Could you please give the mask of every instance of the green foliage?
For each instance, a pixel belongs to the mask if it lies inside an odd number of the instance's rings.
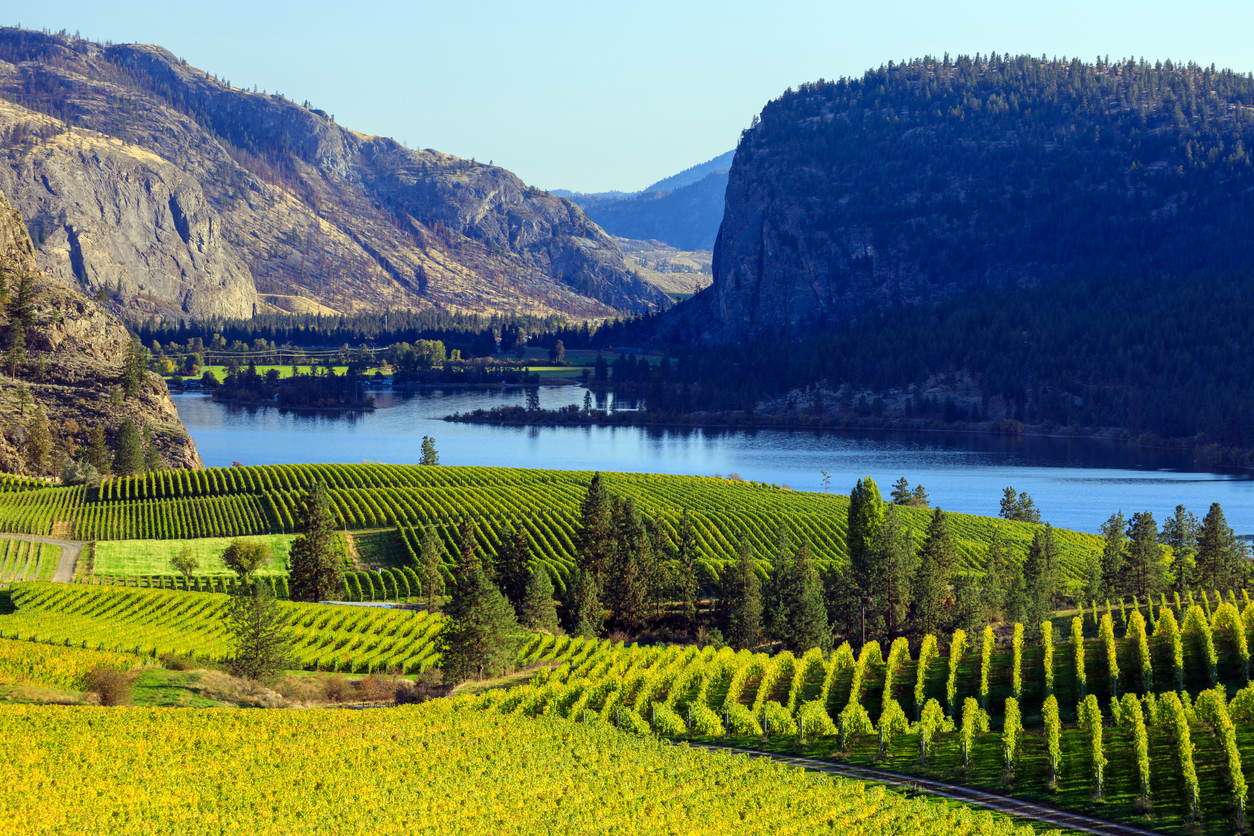
[[[1005,706],[1002,739],[1003,754],[1006,770],[1012,769],[1020,741],[1024,731],[1018,702],[1014,697],[1006,698]]]
[[[553,586],[546,568],[537,565],[530,573],[524,601],[518,612],[518,620],[520,625],[529,629],[553,633],[559,631],[559,621],[553,595]]]
[[[1103,721],[1100,706],[1095,695],[1090,694],[1077,706],[1077,714],[1081,728],[1089,731],[1091,755],[1094,772],[1094,781],[1095,795],[1100,798],[1103,792],[1104,769],[1108,762],[1105,753],[1103,742]]]
[[[1085,648],[1083,636],[1083,619],[1079,616],[1072,618],[1071,629],[1071,641],[1076,684],[1079,692],[1077,696],[1080,700],[1084,699],[1087,682],[1085,663]]]
[[[1022,662],[1024,630],[1022,624],[1016,623],[1013,628],[1012,641],[1012,690],[1016,701],[1022,698]]]
[[[1056,782],[1062,762],[1061,735],[1061,725],[1057,698],[1051,694],[1045,698],[1042,710],[1042,714],[1045,731],[1046,745],[1049,757],[1051,778],[1051,783]]]
[[[891,745],[892,740],[900,734],[906,733],[909,729],[909,722],[904,711],[896,700],[891,697],[884,699],[878,726],[879,738],[878,757],[883,758],[887,747]]]
[[[447,681],[459,682],[473,677],[479,679],[498,675],[508,669],[514,661],[520,644],[514,610],[497,587],[477,565],[472,565],[456,579],[446,610],[448,619],[441,634],[441,666]]]
[[[1182,638],[1174,615],[1171,609],[1165,606],[1160,609],[1158,621],[1154,633],[1154,638],[1168,645],[1171,649],[1173,667],[1177,680],[1177,687],[1183,690],[1184,663]]]
[[[439,455],[435,447],[435,442],[434,438],[424,435],[421,448],[421,456],[419,464],[423,466],[437,466],[440,464],[439,459]]]
[[[1181,635],[1192,637],[1204,658],[1211,676],[1212,685],[1218,683],[1218,658],[1214,643],[1210,622],[1201,608],[1195,604],[1189,607],[1185,615],[1184,621],[1180,629]]]
[[[1051,621],[1045,621],[1041,623],[1043,668],[1046,697],[1052,696],[1054,688],[1054,667],[1053,656],[1054,652],[1053,639],[1053,625]]]
[[[939,508],[933,512],[921,550],[913,585],[914,619],[916,629],[924,633],[939,632],[945,616],[945,606],[950,578],[956,566],[957,556],[947,515]]]
[[[1099,629],[1100,638],[1105,653],[1112,694],[1117,694],[1120,673],[1118,665],[1118,650],[1114,635],[1111,616],[1108,612],[1102,616]]]
[[[1173,692],[1166,692],[1159,697],[1161,722],[1165,723],[1175,742],[1177,757],[1189,804],[1191,817],[1197,818],[1199,810],[1199,785],[1193,759],[1194,750],[1189,725],[1188,709],[1177,694]]]
[[[916,680],[914,688],[914,699],[916,710],[916,717],[921,717],[921,712],[924,706],[926,678],[929,666],[939,655],[936,637],[931,634],[927,634],[922,641],[916,666]]]
[[[325,483],[319,481],[310,486],[305,495],[296,525],[299,536],[292,542],[289,560],[290,589],[294,600],[312,602],[326,600],[339,593],[342,586],[342,569],[345,559],[342,541],[338,536]]]
[[[979,686],[980,704],[982,708],[987,708],[987,700],[989,689],[989,677],[993,652],[995,645],[994,635],[992,626],[988,625],[984,629],[982,637],[980,665],[980,681]]]
[[[273,553],[266,543],[253,539],[234,539],[223,553],[222,562],[242,580],[250,580],[256,572],[260,568],[272,558]],[[189,576],[194,570],[194,567],[190,570],[183,573]]]
[[[115,443],[115,453],[112,464],[112,472],[121,477],[127,477],[145,473],[144,453],[141,439],[133,419],[127,418],[121,423],[117,432]]]
[[[953,633],[950,645],[948,661],[949,671],[946,686],[946,697],[950,717],[954,715],[957,686],[957,680],[959,668],[966,645],[966,633],[961,630],[957,630]]]
[[[761,643],[763,628],[763,606],[761,585],[747,538],[742,537],[738,551],[740,560],[723,574],[718,601],[718,609],[724,635],[730,647],[740,649],[754,649]]]
[[[960,742],[964,768],[970,766],[970,754],[976,735],[989,731],[989,715],[973,697],[967,697],[963,703],[962,720],[960,731]]]
[[[268,683],[292,663],[292,639],[286,630],[290,612],[276,601],[266,584],[242,573],[226,613],[226,628],[232,638],[231,671],[235,676]]]

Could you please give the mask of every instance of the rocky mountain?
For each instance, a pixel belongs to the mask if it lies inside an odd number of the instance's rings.
[[[684,251],[712,250],[723,215],[724,197],[734,150],[666,178],[637,193],[612,192],[592,194],[563,192],[583,208],[592,219],[613,236],[644,241],[655,240]]]
[[[845,327],[869,311],[924,305],[978,291],[1028,287],[1067,278],[1111,282],[1142,275],[1184,276],[1254,267],[1254,240],[1248,233],[1254,218],[1254,77],[1192,64],[1058,61],[996,55],[892,62],[859,78],[807,84],[769,103],[739,143],[729,177],[725,212],[714,249],[713,285],[665,319],[681,337],[717,342]]]
[[[125,362],[132,340],[122,323],[95,301],[47,277],[37,267],[37,255],[21,215],[0,192],[0,272],[4,279],[0,294],[0,342],[4,347],[0,380],[0,471],[38,475],[55,473],[58,458],[88,445],[94,429],[103,428],[106,441],[115,441],[122,422],[128,418],[152,433],[152,443],[164,466],[180,468],[202,467],[194,444],[181,423],[163,379],[149,371],[141,373],[133,396],[123,394]],[[48,432],[41,442],[37,437],[43,428]]]
[[[26,217],[40,267],[61,283],[108,297],[111,308],[130,317],[245,316],[264,310],[355,312],[399,308],[595,316],[663,309],[671,304],[664,294],[633,275],[613,241],[572,202],[527,186],[509,171],[342,128],[329,113],[272,94],[239,89],[150,45],[108,45],[14,29],[0,29],[0,184]]]

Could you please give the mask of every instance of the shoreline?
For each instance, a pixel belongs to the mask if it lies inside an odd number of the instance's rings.
[[[1157,450],[1189,454],[1193,464],[1248,473],[1254,471],[1254,465],[1207,460],[1198,454],[1199,445],[1149,443],[1113,435],[1121,430],[1102,430],[1067,432],[1054,432],[1038,428],[1033,430],[1011,431],[1001,429],[973,427],[969,424],[944,427],[891,425],[887,424],[837,424],[803,425],[784,423],[703,423],[668,420],[643,422],[635,421],[519,421],[495,419],[479,419],[463,414],[452,414],[440,419],[448,422],[509,427],[616,428],[663,428],[697,430],[706,429],[749,431],[764,430],[795,432],[856,432],[957,433],[980,436],[1070,439],[1111,442],[1146,450]]]

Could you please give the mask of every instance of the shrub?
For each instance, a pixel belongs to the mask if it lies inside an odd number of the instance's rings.
[[[717,714],[704,704],[694,704],[689,707],[691,717],[692,733],[699,736],[709,737],[720,736],[724,734],[724,728]]]
[[[672,707],[661,701],[651,701],[650,706],[650,711],[652,722],[652,730],[659,735],[666,737],[677,737],[687,735],[688,731],[686,723]]]
[[[86,691],[97,695],[101,706],[115,706],[126,705],[130,701],[136,676],[133,672],[125,671],[111,665],[102,664],[94,667],[85,676]]]
[[[784,706],[773,700],[764,702],[762,709],[764,717],[763,727],[766,733],[771,736],[796,736],[797,732],[796,724]]]
[[[324,686],[325,697],[329,701],[335,703],[343,703],[351,701],[354,695],[354,688],[345,675],[337,674],[326,679]]]

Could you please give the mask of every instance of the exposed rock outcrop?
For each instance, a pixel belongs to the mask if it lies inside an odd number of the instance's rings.
[[[162,378],[150,372],[144,373],[136,396],[121,398],[124,360],[132,342],[123,324],[95,301],[48,278],[38,270],[35,250],[20,214],[0,192],[0,262],[5,278],[5,297],[0,307],[0,339],[6,350],[0,382],[0,471],[37,475],[29,464],[27,452],[27,424],[40,408],[48,418],[54,443],[63,449],[87,446],[91,429],[101,425],[110,439],[125,418],[133,419],[139,427],[152,429],[153,441],[166,467],[195,468],[203,466],[193,443],[181,422]],[[23,276],[28,276],[33,294],[33,325],[24,330],[25,357],[16,363],[16,374],[7,350],[14,342],[16,325],[11,319],[13,303]]]
[[[779,337],[811,329],[841,329],[871,310],[922,304],[989,289],[1033,286],[1065,278],[1105,279],[1254,269],[1254,244],[1247,232],[1254,220],[1254,120],[1254,81],[1245,75],[1193,65],[1061,61],[996,55],[911,61],[869,72],[862,78],[804,85],[769,103],[738,145],[726,190],[724,215],[713,255],[713,285],[665,319],[674,334],[710,342]]]
[[[0,185],[27,217],[40,265],[50,274],[92,293],[105,288],[112,308],[131,316],[244,316],[270,308],[267,297],[298,297],[296,305],[348,312],[404,308],[597,316],[668,308],[670,299],[632,273],[613,241],[572,202],[529,187],[507,170],[346,130],[325,113],[275,95],[242,90],[187,65],[159,46],[110,46],[14,29],[0,29],[0,127]]]

